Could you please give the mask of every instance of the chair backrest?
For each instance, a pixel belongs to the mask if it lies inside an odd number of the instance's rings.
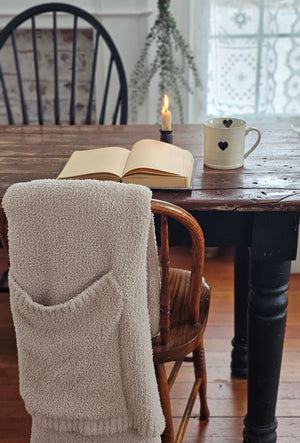
[[[1,53],[0,74],[0,83],[2,87],[2,96],[0,100],[5,106],[5,112],[0,110],[0,119],[4,113],[8,124],[59,124],[63,123],[74,124],[89,124],[93,123],[106,124],[127,124],[128,98],[126,77],[122,62],[116,46],[105,28],[95,17],[78,7],[61,3],[48,3],[29,8],[12,19],[0,33],[0,49]],[[71,18],[71,28],[61,34],[59,24],[62,15],[66,19]],[[50,31],[43,34],[39,30],[44,26],[37,23],[41,18],[49,20]],[[80,100],[76,99],[81,94]],[[28,42],[28,31],[30,35]]]
[[[189,321],[192,324],[199,322],[199,311],[203,272],[204,260],[204,253],[205,249],[203,232],[196,219],[189,213],[182,208],[173,204],[163,201],[153,199],[151,207],[153,213],[160,216],[160,258],[162,285],[161,286],[160,309],[160,337],[162,346],[167,344],[170,327],[171,311],[170,313],[171,300],[169,288],[170,255],[169,252],[169,219],[175,220],[185,227],[191,239],[192,245],[192,257],[190,285],[188,305]]]
[[[170,255],[169,252],[169,219],[175,220],[185,227],[190,236],[192,244],[192,255],[191,274],[188,305],[189,319],[190,323],[195,325],[199,320],[199,311],[203,271],[205,246],[203,232],[196,219],[189,213],[182,208],[168,202],[153,199],[151,205],[151,209],[153,213],[158,215],[160,220],[160,254],[161,276],[160,313],[160,338],[162,346],[167,344],[170,326],[170,312],[171,300],[169,288]],[[7,219],[1,204],[0,207],[0,235],[4,246],[8,251],[7,226]]]

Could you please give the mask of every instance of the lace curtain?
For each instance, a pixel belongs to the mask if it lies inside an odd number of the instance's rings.
[[[211,0],[210,5],[210,30],[208,36],[208,45],[207,90],[205,115],[243,115],[249,119],[255,119],[259,118],[272,119],[276,118],[289,119],[300,127],[300,0]]]

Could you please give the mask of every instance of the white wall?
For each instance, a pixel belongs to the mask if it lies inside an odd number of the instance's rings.
[[[120,53],[124,66],[127,78],[129,84],[132,69],[142,49],[149,29],[149,25],[153,12],[151,0],[113,0],[102,0],[101,12],[99,18],[102,23],[108,31],[113,39]],[[149,114],[151,109],[148,102],[139,113],[139,119],[138,123],[146,123],[150,122],[150,118]],[[129,116],[130,119],[130,111]]]

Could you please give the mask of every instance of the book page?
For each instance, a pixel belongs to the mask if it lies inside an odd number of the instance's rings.
[[[186,187],[191,186],[191,181],[193,173],[194,163],[194,159],[192,155],[189,151],[185,150],[184,151],[184,169],[186,172],[185,177],[186,175]]]
[[[93,177],[99,176],[103,173],[112,174],[120,178],[122,177],[124,168],[130,153],[129,149],[118,147],[106,147],[104,148],[100,148],[78,151],[74,151],[64,168],[59,175],[58,178],[64,178],[77,177],[89,175],[93,175]]]
[[[169,189],[173,188],[174,189],[189,188],[190,184],[190,180],[186,177],[176,175],[164,174],[165,175],[159,174],[157,175],[153,174],[137,173],[132,175],[126,176],[123,180],[124,183],[138,184],[146,186],[153,189],[161,189],[165,188]]]
[[[154,140],[146,139],[137,142],[133,147],[125,168],[123,175],[131,175],[132,173],[139,172],[148,173],[159,172],[165,174],[188,176],[190,172],[190,167],[186,170],[188,163],[187,158],[189,158],[192,166],[193,164],[193,157],[191,153],[174,145]]]

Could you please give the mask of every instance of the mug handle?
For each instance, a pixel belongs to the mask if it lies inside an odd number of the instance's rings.
[[[258,137],[256,141],[250,149],[245,153],[244,158],[244,159],[254,151],[254,150],[258,145],[261,139],[261,134],[259,130],[255,128],[247,128],[246,131],[245,135],[247,136],[249,132],[254,131],[258,134]]]

